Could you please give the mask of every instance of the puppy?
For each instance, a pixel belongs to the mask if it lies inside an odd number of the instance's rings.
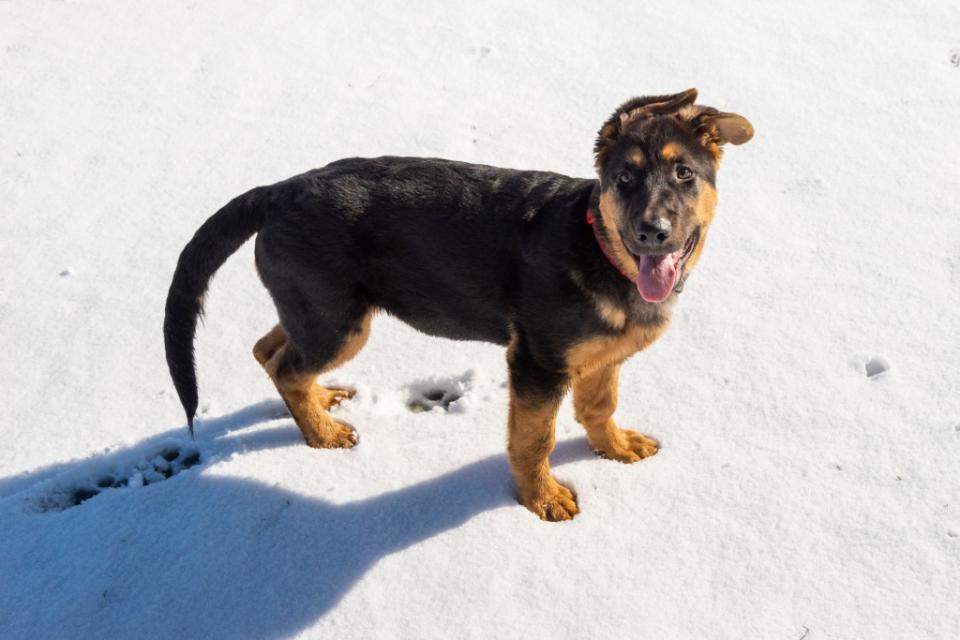
[[[508,452],[520,503],[546,521],[568,520],[578,513],[576,496],[552,476],[547,459],[554,445],[554,421],[562,397],[572,387],[575,411],[597,453],[628,464],[657,453],[657,442],[635,431],[622,429],[613,421],[620,363],[664,334],[679,292],[701,256],[717,202],[715,182],[723,145],[748,142],[754,131],[745,117],[695,104],[696,89],[673,95],[635,98],[620,106],[600,129],[594,148],[597,179],[579,179],[548,172],[515,170],[437,159],[394,157],[344,159],[270,186],[256,188],[234,199],[203,224],[180,254],[166,303],[164,333],[167,362],[192,432],[198,397],[193,348],[196,324],[210,277],[254,233],[256,267],[278,310],[279,323],[254,345],[253,353],[275,384],[309,446],[319,448],[354,447],[358,440],[353,428],[335,419],[327,410],[352,395],[348,389],[321,387],[316,378],[353,358],[366,343],[374,313],[383,311],[432,336],[492,342],[507,347],[510,386]]]

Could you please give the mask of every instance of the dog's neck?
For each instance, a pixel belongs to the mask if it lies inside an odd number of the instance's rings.
[[[595,239],[607,261],[626,279],[632,281],[625,271],[621,267],[613,258],[611,250],[602,237],[597,225],[598,212],[592,208],[589,208],[586,213],[586,222],[591,227]]]
[[[621,284],[616,286],[611,290],[601,286],[596,289],[590,287],[590,295],[594,297],[598,296],[620,306],[630,320],[635,323],[644,324],[657,324],[664,321],[669,321],[673,305],[677,299],[687,275],[685,273],[671,296],[661,303],[651,303],[643,300],[636,288],[635,282],[625,273],[623,269],[613,258],[612,251],[601,230],[602,220],[600,216],[600,183],[596,181],[591,191],[586,209],[583,213],[584,224],[588,226],[598,248],[603,257],[603,262],[607,263],[622,276]],[[601,260],[598,255],[595,260]]]

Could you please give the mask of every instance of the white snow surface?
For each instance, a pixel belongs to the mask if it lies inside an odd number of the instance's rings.
[[[0,433],[0,637],[5,638],[489,638],[957,638],[960,630],[960,6],[957,2],[656,3],[592,2],[243,3],[220,1],[38,2],[0,2]],[[505,452],[507,397],[503,348],[429,338],[388,317],[377,317],[369,345],[354,361],[321,379],[356,387],[357,397],[336,411],[362,435],[354,451],[308,449],[249,348],[277,319],[246,244],[214,278],[197,344],[202,415],[192,442],[163,360],[161,327],[165,295],[179,251],[204,219],[235,195],[347,156],[420,155],[591,176],[594,132],[618,103],[633,96],[698,87],[701,102],[748,116],[758,132],[749,145],[728,149],[719,176],[720,203],[704,257],[688,283],[666,336],[623,366],[618,421],[661,440],[660,454],[631,466],[595,458],[566,401],[557,423],[556,476],[577,491],[582,512],[572,523],[546,524],[515,503]],[[445,410],[409,411],[418,394],[436,389],[463,394]],[[121,485],[66,509],[99,481]]]

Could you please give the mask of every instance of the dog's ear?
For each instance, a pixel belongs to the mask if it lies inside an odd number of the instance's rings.
[[[685,91],[671,95],[638,97],[629,100],[616,109],[600,129],[594,147],[597,168],[601,167],[608,151],[631,124],[646,117],[658,115],[670,115],[678,112],[682,109],[692,106],[697,96],[697,91],[694,87]]]
[[[721,146],[728,143],[739,145],[747,142],[754,136],[754,130],[752,124],[744,117],[735,113],[720,112],[713,108],[700,105],[691,105],[683,108],[677,112],[677,117],[691,128],[694,135],[718,161],[722,155]]]
[[[668,115],[676,112],[683,107],[688,105],[692,105],[697,98],[698,92],[696,88],[691,88],[682,92],[667,96],[648,97],[640,99],[642,103],[630,111],[635,111],[640,108],[646,113],[642,115]]]
[[[740,145],[752,139],[754,132],[752,124],[744,117],[738,114],[732,113],[721,113],[709,119],[712,124],[716,126],[719,136],[720,144],[727,142],[731,143],[735,145]]]

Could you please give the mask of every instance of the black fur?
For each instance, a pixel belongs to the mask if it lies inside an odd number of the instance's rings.
[[[173,382],[186,413],[191,434],[193,433],[193,420],[198,403],[198,397],[193,344],[197,320],[202,313],[202,299],[212,275],[240,246],[262,226],[264,218],[263,202],[260,196],[262,190],[255,190],[234,199],[206,221],[197,231],[180,255],[166,301],[164,325],[164,335],[166,358]]]

